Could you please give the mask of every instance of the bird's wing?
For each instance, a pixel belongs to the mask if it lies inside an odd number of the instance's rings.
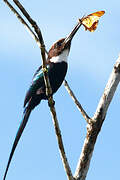
[[[38,88],[40,88],[40,85],[41,87],[44,82],[43,81],[43,75],[42,66],[40,66],[35,73],[33,77],[32,82],[26,94],[24,101],[24,108],[26,105],[34,94],[35,94]]]
[[[44,89],[45,87],[43,73],[42,66],[40,66],[35,73],[33,77],[32,82],[29,89],[28,90],[25,97],[24,104],[24,108],[26,105],[33,96],[37,94],[38,95],[40,95],[41,92],[41,94],[44,93]],[[49,63],[46,68],[47,68],[48,72],[50,68],[50,67]]]
[[[33,74],[32,82],[33,82],[35,77],[38,76],[39,72],[43,73],[42,72],[42,64],[36,71],[34,75]]]

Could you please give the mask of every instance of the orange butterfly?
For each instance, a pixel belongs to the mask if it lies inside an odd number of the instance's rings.
[[[87,16],[80,19],[79,18],[79,22],[85,27],[85,30],[89,30],[90,32],[94,32],[96,30],[100,17],[104,15],[105,11],[97,11],[97,12],[90,14]]]

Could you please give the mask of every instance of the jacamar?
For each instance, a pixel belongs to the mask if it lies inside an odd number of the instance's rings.
[[[71,45],[71,42],[74,36],[81,25],[82,24],[78,23],[69,35],[65,38],[59,40],[54,43],[50,49],[48,53],[47,61],[46,63],[46,67],[48,74],[52,91],[52,95],[57,91],[63,82],[64,79],[66,75],[68,66],[67,61]],[[24,108],[23,117],[19,128],[14,141],[10,155],[8,161],[6,169],[3,180],[7,179],[6,178],[7,172],[15,150],[23,131],[28,121],[29,115],[30,117],[31,112],[41,101],[43,99],[47,100],[48,98],[46,94],[46,88],[45,86],[43,73],[42,66],[40,66],[34,75],[32,81],[31,85],[26,94],[26,96],[24,102]]]

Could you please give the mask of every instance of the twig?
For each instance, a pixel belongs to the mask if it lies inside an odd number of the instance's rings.
[[[44,70],[45,70],[46,66],[46,58],[45,53],[46,49],[45,51],[45,46],[41,31],[39,27],[36,22],[32,19],[28,13],[22,5],[18,0],[13,0],[14,2],[23,14],[27,19],[31,25],[34,29],[36,33],[38,36],[39,41],[41,45],[40,49],[41,48],[42,64],[44,65],[42,65]],[[47,72],[46,71],[43,71],[44,75],[45,79],[44,77],[46,88],[48,90],[45,90],[50,92],[47,92],[47,96],[49,94],[50,96],[51,92],[51,89],[49,79],[47,75]]]
[[[91,120],[90,118],[82,107],[82,106],[75,96],[73,92],[68,84],[68,83],[65,79],[64,81],[64,85],[69,94],[73,100],[79,110],[88,124],[92,121]]]
[[[92,119],[91,124],[92,125],[88,125],[87,129],[87,133],[82,150],[74,176],[76,180],[85,180],[89,167],[93,152],[97,137],[99,133],[106,116],[107,111],[110,104],[110,102],[111,102],[117,87],[120,81],[120,56],[115,64],[112,72],[109,79],[99,103],[96,111]]]
[[[22,5],[18,0],[13,0],[13,1],[23,14],[27,19],[31,25],[34,29],[36,33],[38,36],[39,40],[41,44],[41,48],[42,48],[41,52],[42,54],[44,49],[45,51],[45,47],[42,35],[41,31],[36,22],[32,19],[28,13]],[[43,66],[44,66],[46,62],[44,60],[43,62]]]
[[[63,144],[61,133],[59,126],[59,124],[57,118],[56,112],[54,106],[50,106],[51,113],[53,121],[54,126],[57,139],[59,147],[59,149],[62,161],[67,174],[68,179],[70,180],[74,180],[70,167],[66,156]]]
[[[73,178],[71,170],[69,165],[67,159],[64,148],[62,138],[61,133],[58,122],[55,108],[54,103],[53,97],[51,96],[52,92],[49,80],[48,74],[46,68],[46,63],[45,48],[44,41],[40,29],[37,24],[30,16],[25,9],[21,4],[19,1],[13,0],[18,7],[22,12],[24,15],[28,20],[34,29],[35,31],[38,36],[38,40],[40,44],[41,53],[42,59],[44,79],[46,87],[46,93],[48,97],[48,102],[52,116],[52,117],[54,124],[56,134],[58,142],[60,152],[63,163],[65,169],[69,180],[73,180]],[[3,0],[17,16],[22,23],[26,25],[25,21],[20,16],[17,12],[7,0]],[[35,35],[34,32],[33,34]]]
[[[7,0],[3,0],[8,6],[11,10],[16,16],[25,27],[31,35],[38,45],[40,47],[41,47],[40,44],[39,40],[35,34],[25,21],[21,16],[16,10]]]
[[[3,0],[8,6],[11,10],[16,16],[18,19],[25,27],[32,37],[36,42],[39,48],[41,48],[41,45],[37,36],[32,30],[30,27],[22,17],[17,11],[7,0]],[[45,48],[46,54],[48,54],[47,50]]]

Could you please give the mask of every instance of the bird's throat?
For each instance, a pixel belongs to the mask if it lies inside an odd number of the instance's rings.
[[[69,53],[69,50],[67,49],[65,50],[60,54],[57,56],[53,56],[50,60],[50,62],[57,63],[63,62],[67,62],[68,57]]]

